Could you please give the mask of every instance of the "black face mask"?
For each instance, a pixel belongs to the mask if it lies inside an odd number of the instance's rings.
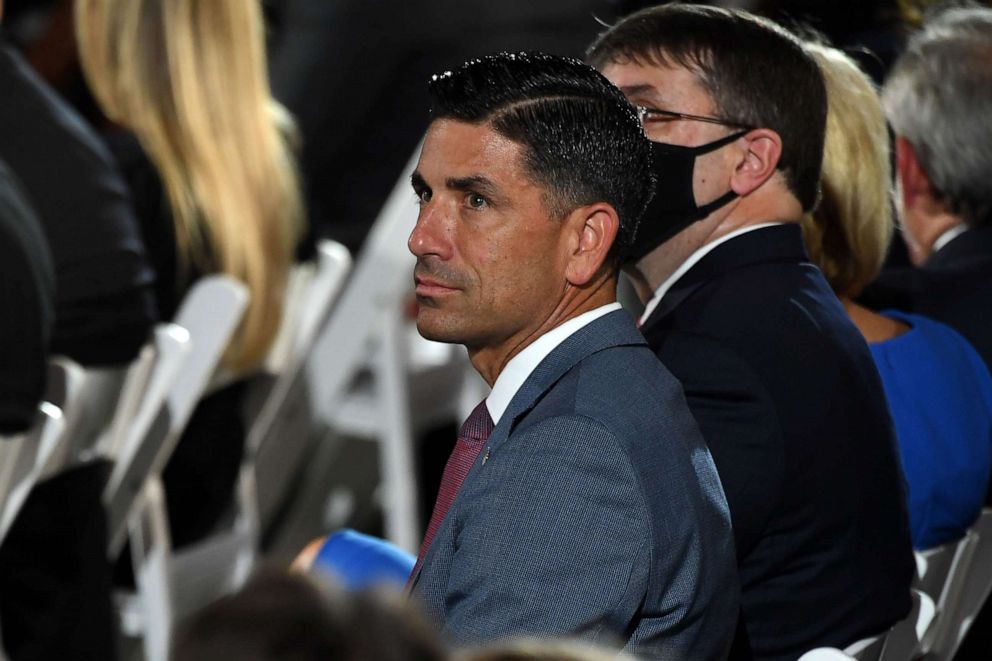
[[[696,158],[731,143],[749,131],[746,129],[703,145],[689,147],[652,141],[652,155],[653,167],[657,180],[654,196],[645,211],[638,228],[635,240],[627,256],[627,263],[634,264],[657,247],[697,221],[705,218],[737,197],[736,193],[731,190],[715,200],[701,206],[697,206],[693,192],[693,177]]]

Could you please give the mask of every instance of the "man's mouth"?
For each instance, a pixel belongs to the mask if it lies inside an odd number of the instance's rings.
[[[430,297],[448,294],[457,291],[457,288],[449,285],[441,281],[428,277],[415,275],[416,295]]]

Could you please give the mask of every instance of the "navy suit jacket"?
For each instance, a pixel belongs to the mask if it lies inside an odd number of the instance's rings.
[[[570,635],[627,648],[654,658],[723,659],[728,652],[738,613],[738,589],[727,506],[711,457],[688,410],[680,386],[651,353],[627,313],[618,310],[599,318],[569,337],[542,361],[516,394],[467,477],[414,578],[411,592],[457,644],[470,644],[517,635]]]
[[[714,458],[730,506],[742,585],[742,615],[756,659],[794,659],[815,646],[844,647],[864,637],[881,632],[908,613],[914,565],[908,529],[904,487],[891,421],[880,379],[868,347],[818,269],[807,259],[799,225],[782,225],[751,231],[714,248],[675,283],[640,329],[660,359],[684,385],[687,401]]]
[[[860,301],[874,309],[894,308],[918,313],[943,322],[961,333],[978,351],[987,365],[992,369],[992,225],[970,229],[957,236],[929,258],[921,268],[898,269],[882,273],[862,294]]]

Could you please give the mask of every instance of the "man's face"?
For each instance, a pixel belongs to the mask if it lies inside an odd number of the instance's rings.
[[[718,115],[714,102],[693,71],[677,65],[667,66],[630,62],[621,64],[611,63],[603,69],[604,76],[620,89],[632,104],[648,108],[713,118]],[[707,144],[738,130],[727,126],[695,120],[649,116],[644,125],[646,136],[653,141],[691,147]],[[724,148],[696,157],[693,181],[693,193],[697,204],[706,204],[728,191],[731,172],[730,151]]]
[[[421,204],[417,223],[407,244],[418,261],[414,272],[419,309],[417,323],[420,334],[429,339],[466,345],[471,350],[519,346],[551,315],[566,290],[565,270],[567,247],[562,223],[548,215],[543,202],[543,189],[528,179],[522,163],[520,146],[487,127],[450,120],[437,120],[429,128],[412,184]]]
[[[677,66],[642,65],[634,62],[624,64],[612,63],[603,68],[603,75],[617,86],[634,105],[652,109],[710,117],[716,115],[714,102],[691,70]],[[641,270],[640,276],[650,279],[650,288],[655,287],[677,269],[688,256],[702,244],[713,230],[718,219],[711,218],[694,223],[657,247],[637,264],[637,268]],[[645,121],[645,134],[652,141],[690,147],[706,144],[737,130],[722,125],[685,119],[659,119]],[[733,164],[728,160],[729,150],[719,149],[695,158],[693,174],[693,195],[697,204],[705,204],[725,194],[730,187],[729,182]],[[647,217],[641,222],[651,222]]]

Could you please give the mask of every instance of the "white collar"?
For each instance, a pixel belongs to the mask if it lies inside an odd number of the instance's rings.
[[[943,233],[934,241],[931,252],[935,253],[940,250],[959,235],[965,232],[968,228],[967,224],[961,223],[947,230]]]
[[[785,224],[781,222],[770,222],[744,227],[733,231],[713,241],[702,246],[695,251],[656,289],[653,295],[646,305],[644,311],[639,320],[639,324],[645,324],[664,296],[678,280],[707,254],[720,245],[732,239],[752,231],[765,228]]]
[[[593,321],[610,312],[622,309],[619,303],[614,302],[581,314],[559,325],[536,339],[510,360],[498,376],[490,394],[486,399],[487,407],[494,424],[497,424],[517,392],[541,361],[570,336]]]

